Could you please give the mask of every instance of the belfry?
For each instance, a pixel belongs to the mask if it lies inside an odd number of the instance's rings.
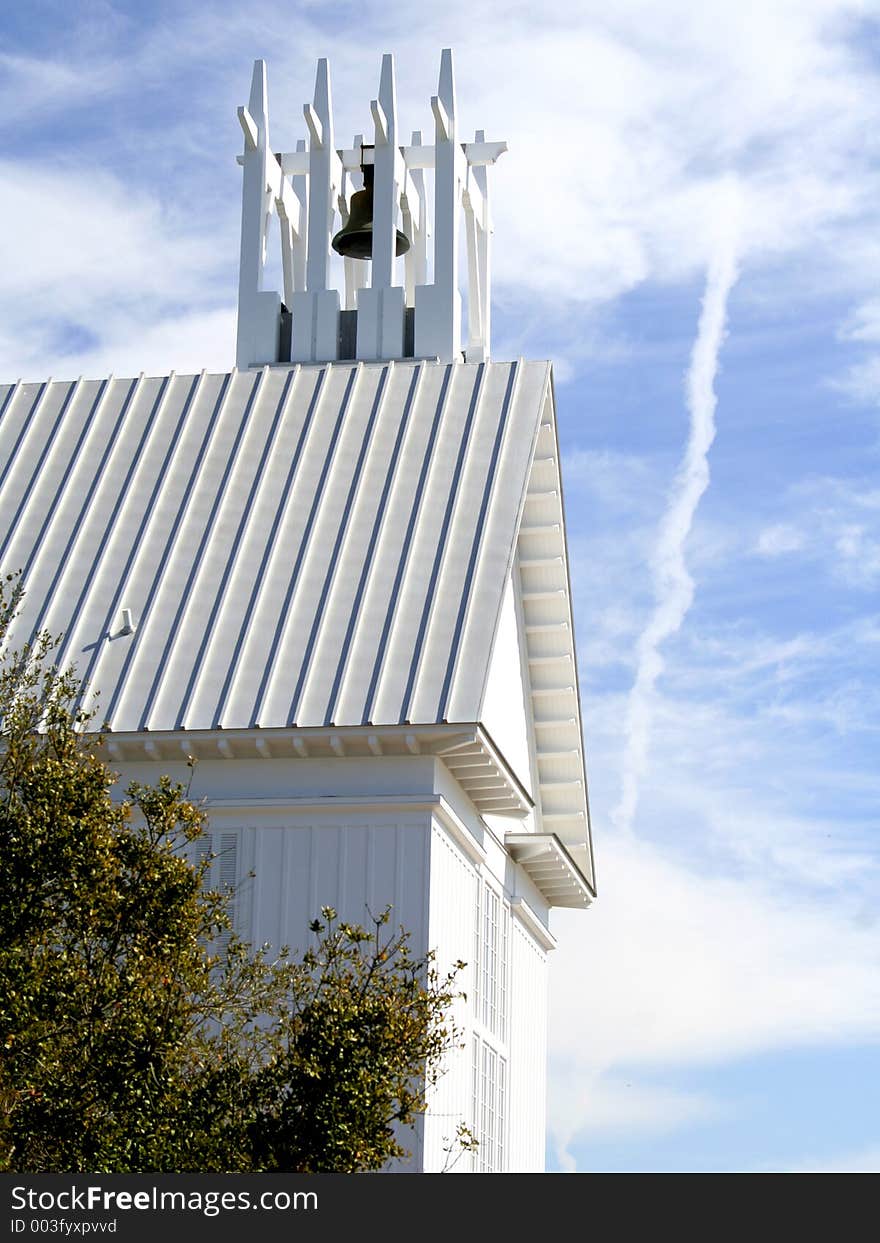
[[[354,923],[389,904],[420,954],[433,949],[440,970],[465,960],[458,1021],[467,1036],[410,1136],[411,1171],[439,1171],[458,1121],[470,1126],[480,1145],[456,1169],[538,1172],[544,1168],[547,975],[552,907],[588,907],[595,892],[552,372],[548,361],[496,361],[491,355],[491,172],[507,143],[460,134],[451,51],[442,52],[437,93],[429,98],[434,133],[401,137],[392,56],[383,56],[377,98],[369,102],[370,128],[343,147],[335,135],[329,65],[319,60],[314,95],[288,149],[270,145],[266,67],[256,62],[247,106],[240,108],[243,185],[236,366],[227,373],[0,385],[0,568],[22,568],[25,597],[16,642],[44,628],[63,635],[59,663],[73,663],[97,695],[112,764],[127,779],[186,778],[188,756],[198,757],[193,796],[205,798],[218,883],[235,886],[235,928],[252,943],[305,945],[308,922],[327,904]],[[268,289],[268,245],[280,233],[282,290]]]

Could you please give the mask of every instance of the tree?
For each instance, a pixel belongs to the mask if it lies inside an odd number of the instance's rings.
[[[256,1171],[375,1171],[403,1152],[396,1131],[425,1108],[425,1094],[458,1034],[445,1016],[455,996],[454,972],[440,976],[430,957],[412,956],[405,931],[390,932],[388,911],[377,916],[370,931],[341,921],[330,907],[311,925],[312,945],[299,957],[249,947],[231,932],[226,895],[204,889],[209,858],[195,864],[189,845],[205,831],[205,816],[182,787],[163,776],[156,786],[130,785],[123,799],[113,798],[118,777],[108,769],[90,717],[78,707],[82,689],[74,674],[50,663],[56,641],[45,634],[0,662],[0,1169],[35,1172]],[[12,575],[0,584],[0,644],[5,641],[21,595]],[[223,955],[211,951],[224,930],[230,937]]]

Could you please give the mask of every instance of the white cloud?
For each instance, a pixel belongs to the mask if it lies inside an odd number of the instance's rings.
[[[133,376],[143,372],[148,375],[163,375],[171,368],[179,374],[192,374],[204,371],[227,372],[235,361],[235,318],[232,309],[165,317],[155,324],[145,324],[131,317],[111,324],[99,347],[76,358],[78,370],[83,376],[96,378],[113,371],[120,376]]]
[[[90,153],[87,122],[71,138],[79,158],[108,173],[108,152],[127,151],[125,228],[101,230],[107,202],[119,207],[119,195],[98,171],[90,172],[97,212],[92,217],[75,179],[48,166],[7,165],[6,235],[15,238],[9,273],[0,271],[0,290],[18,317],[31,311],[14,305],[31,257],[43,312],[54,294],[64,303],[77,287],[84,310],[95,285],[125,304],[137,282],[148,290],[159,275],[194,261],[230,273],[237,248],[227,222],[237,209],[231,158],[239,142],[233,106],[245,98],[251,55],[268,55],[273,140],[286,148],[304,131],[300,105],[311,93],[314,55],[330,52],[340,141],[367,124],[383,47],[397,52],[401,126],[428,132],[439,47],[456,47],[461,120],[467,137],[478,124],[512,144],[495,171],[496,277],[499,297],[535,308],[601,304],[647,281],[680,282],[698,274],[712,256],[719,185],[733,172],[742,190],[744,263],[749,270],[810,252],[810,264],[790,266],[775,284],[782,299],[829,267],[866,304],[880,268],[880,252],[867,259],[859,239],[879,181],[862,138],[880,119],[880,91],[852,36],[862,8],[839,0],[740,6],[633,0],[613,8],[593,0],[576,8],[550,0],[536,24],[532,10],[495,2],[455,1],[413,25],[407,5],[365,4],[354,35],[336,28],[329,39],[319,6],[279,14],[275,5],[182,8],[172,30],[158,22],[131,38],[130,24],[118,16],[98,31],[87,14],[70,24],[64,53],[5,55],[13,78],[3,122],[13,130],[23,119],[64,114],[72,105],[99,110],[99,145]],[[59,216],[48,208],[61,181],[73,182],[66,236],[85,238],[84,254],[99,259],[88,271],[57,242]],[[176,203],[179,219],[158,224],[149,207],[158,175],[163,201]],[[136,104],[145,86],[156,99],[166,83],[170,107],[149,118]],[[199,309],[200,289],[180,280],[178,313]],[[100,298],[92,307],[91,323],[102,320]]]
[[[784,514],[783,519],[759,526],[754,536],[745,523],[739,534],[739,545],[733,549],[741,553],[747,551],[766,558],[779,558],[797,552],[801,559],[819,564],[825,573],[851,588],[871,589],[880,578],[880,491],[870,478],[814,475],[792,483],[773,503],[777,512]]]
[[[683,865],[646,840],[601,839],[601,899],[586,916],[564,913],[558,919],[560,942],[552,967],[551,1064],[557,1102],[571,1092],[570,1105],[559,1104],[552,1114],[555,1142],[569,1152],[588,1131],[616,1124],[614,1111],[627,1108],[619,1098],[631,1090],[630,1128],[673,1127],[712,1115],[721,1108],[716,1102],[656,1083],[642,1084],[638,1072],[713,1063],[769,1049],[880,1039],[880,954],[875,927],[865,927],[829,902],[799,900],[757,878],[707,873]]]
[[[603,841],[602,898],[586,917],[566,916],[559,920],[562,943],[553,966],[555,975],[568,981],[566,989],[556,989],[551,1027],[554,1057],[603,1069],[630,1064],[655,1067],[716,1060],[780,1046],[880,1037],[880,950],[874,930],[863,930],[830,906],[816,901],[800,903],[758,880],[714,875],[684,867],[648,841]],[[589,957],[584,961],[582,935],[589,920]]]
[[[705,1094],[691,1093],[655,1085],[633,1072],[626,1077],[595,1073],[567,1062],[550,1080],[549,1113],[553,1120],[552,1132],[558,1164],[567,1172],[577,1172],[578,1164],[573,1149],[575,1141],[600,1135],[604,1138],[618,1139],[635,1133],[641,1136],[665,1134],[684,1126],[721,1119],[728,1115],[730,1109]]]
[[[7,160],[0,163],[0,213],[10,224],[0,238],[3,291],[14,309],[21,306],[46,314],[49,296],[54,314],[61,315],[90,306],[94,298],[110,299],[123,306],[158,297],[191,297],[198,292],[198,280],[211,266],[213,243],[194,227],[182,230],[179,223],[164,214],[157,198],[128,186],[112,173],[98,169],[48,168],[41,164]]]
[[[3,82],[0,88],[0,107],[5,118],[20,124],[24,121],[33,122],[87,101],[93,101],[120,84],[119,72],[110,61],[95,57],[88,73],[74,61],[0,52],[0,68],[3,74]]]
[[[785,1166],[783,1172],[805,1174],[834,1173],[880,1173],[880,1144],[875,1144],[865,1148],[827,1158],[818,1158]]]
[[[756,550],[759,555],[770,557],[775,557],[798,551],[803,548],[805,541],[805,536],[803,532],[793,525],[785,523],[776,523],[763,529],[759,534],[756,546]]]
[[[858,404],[873,405],[880,402],[880,356],[870,356],[850,365],[841,376],[836,379],[833,386]]]
[[[229,298],[218,285],[217,254],[211,238],[189,226],[185,228],[148,193],[134,193],[113,174],[73,169],[59,170],[12,161],[0,162],[0,216],[11,225],[0,234],[0,287],[6,312],[0,337],[0,373],[5,378],[134,371],[154,368],[161,373],[184,362],[189,369],[211,366],[227,369],[234,360],[229,311],[215,309]]]
[[[838,334],[840,340],[873,344],[880,344],[880,299],[870,299],[855,308],[848,319],[841,327]]]

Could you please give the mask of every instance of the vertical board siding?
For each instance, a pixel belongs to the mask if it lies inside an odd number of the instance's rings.
[[[511,941],[510,1051],[508,1113],[508,1170],[515,1172],[542,1172],[545,1167],[547,1020],[548,965],[546,955],[517,919],[511,919],[512,936]]]
[[[424,1129],[425,1171],[440,1171],[450,1158],[445,1150],[452,1141],[459,1122],[471,1123],[472,1101],[472,1077],[469,1042],[475,991],[474,928],[478,880],[475,869],[451,840],[443,827],[435,823],[431,835],[430,909],[429,944],[436,954],[435,966],[444,975],[458,959],[468,965],[456,978],[458,987],[465,995],[455,1006],[452,1013],[467,1047],[453,1051],[447,1061],[446,1071],[432,1093]],[[455,1172],[469,1169],[469,1161],[466,1156],[455,1164]]]
[[[421,888],[428,851],[427,817],[423,825],[414,821],[391,824],[304,822],[291,821],[288,826],[262,826],[254,829],[254,939],[256,943],[305,948],[309,938],[308,925],[327,905],[336,909],[341,919],[370,926],[371,912],[378,916],[388,905],[392,908],[389,932],[402,925],[410,934],[414,954],[426,951],[426,910]]]

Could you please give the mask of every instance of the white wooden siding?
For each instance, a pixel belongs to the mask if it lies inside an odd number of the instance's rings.
[[[547,956],[518,920],[511,920],[512,932],[511,1011],[516,1019],[511,1023],[509,1092],[508,1169],[515,1172],[539,1172],[545,1169],[547,1023]]]
[[[454,1007],[453,1016],[461,1031],[464,1047],[448,1058],[446,1071],[432,1094],[429,1113],[425,1121],[425,1168],[429,1171],[440,1171],[449,1158],[445,1149],[453,1138],[459,1122],[469,1123],[471,1119],[471,1081],[470,1046],[475,988],[474,926],[479,881],[475,868],[450,838],[445,829],[435,822],[432,830],[431,849],[429,946],[435,951],[437,969],[445,973],[455,961],[462,960],[468,965],[458,978],[461,990],[467,995]],[[455,1165],[456,1172],[469,1168],[469,1160],[465,1159]]]

